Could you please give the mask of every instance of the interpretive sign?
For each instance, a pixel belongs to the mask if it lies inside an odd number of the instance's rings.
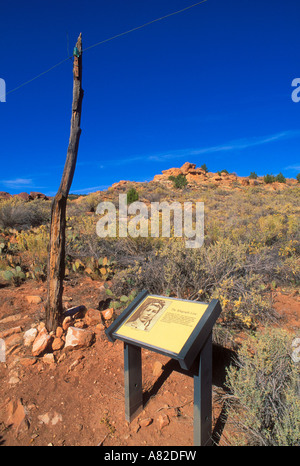
[[[153,295],[144,290],[136,298],[106,330],[107,337],[112,341],[119,339],[124,342],[125,404],[125,417],[129,422],[143,409],[142,384],[141,348],[146,348],[165,355],[178,361],[182,369],[190,370],[192,365],[197,361],[197,371],[193,373],[194,381],[194,444],[199,445],[208,444],[211,437],[212,385],[212,328],[221,312],[221,307],[218,300],[214,300],[210,303],[205,303]]]
[[[207,308],[208,304],[202,304],[191,302],[153,296],[148,296],[142,302],[129,316],[123,324],[115,333],[116,337],[123,338],[150,346],[154,349],[164,350],[174,355],[178,355]]]

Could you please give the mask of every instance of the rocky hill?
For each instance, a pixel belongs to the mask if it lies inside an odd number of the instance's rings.
[[[46,200],[50,199],[44,194],[39,192],[30,192],[30,194],[26,192],[22,192],[14,195],[11,195],[10,193],[2,191],[0,191],[0,199],[9,199],[13,197],[16,197],[21,199],[25,201],[29,201],[37,199],[42,199]]]
[[[181,174],[185,175],[189,184],[194,185],[215,185],[225,187],[254,186],[264,185],[269,187],[269,189],[284,189],[288,187],[297,185],[297,180],[293,179],[286,179],[285,183],[276,182],[266,185],[263,177],[258,177],[255,179],[248,177],[240,177],[233,173],[227,173],[225,170],[217,173],[209,172],[201,168],[196,168],[196,164],[187,162],[179,168],[172,168],[162,171],[162,174],[155,175],[153,181],[163,182],[169,181],[169,177],[172,176],[176,177]]]
[[[200,167],[196,168],[196,164],[188,162],[186,162],[179,168],[176,167],[165,170],[160,174],[155,175],[152,181],[172,186],[172,181],[168,178],[171,176],[176,177],[181,174],[185,176],[189,187],[202,186],[210,187],[217,186],[224,188],[239,188],[247,186],[261,186],[268,190],[282,190],[299,185],[298,184],[298,180],[291,178],[286,178],[284,182],[280,182],[276,181],[265,184],[264,177],[259,177],[255,178],[238,176],[236,173],[229,173],[225,170],[217,172],[209,172]],[[7,192],[0,191],[0,199],[9,199],[14,197],[19,198],[25,201],[29,201],[39,199],[49,200],[51,198],[40,192],[23,192],[13,195]],[[122,180],[113,184],[109,189],[121,188],[129,184],[138,186],[141,183],[130,180]],[[78,201],[82,201],[80,197]]]
[[[205,187],[210,188],[215,186],[227,189],[238,189],[244,187],[260,186],[269,191],[275,191],[287,189],[298,185],[299,184],[297,180],[292,178],[286,178],[283,182],[275,181],[266,183],[263,176],[255,178],[249,177],[243,177],[239,176],[235,173],[229,173],[225,170],[216,173],[207,171],[200,167],[196,168],[196,164],[188,162],[186,162],[179,168],[176,167],[165,170],[160,174],[155,175],[153,179],[149,183],[157,182],[164,185],[172,186],[172,181],[168,178],[171,176],[176,177],[181,174],[185,176],[189,187]],[[113,184],[109,189],[122,188],[129,184],[137,187],[141,183],[126,180],[122,180]]]

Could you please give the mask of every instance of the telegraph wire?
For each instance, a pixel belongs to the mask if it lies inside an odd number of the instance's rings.
[[[31,79],[23,83],[17,87],[5,93],[7,95],[13,92],[30,83],[42,76],[49,72],[55,68],[59,66],[73,57],[69,57],[54,65],[50,68],[43,72]]]
[[[193,4],[189,6],[184,8],[155,19],[136,27],[103,40],[92,45],[82,50],[84,52],[98,46],[128,34],[135,31],[139,30],[150,25],[154,23],[170,17],[181,13],[195,7],[208,1],[209,0],[203,0]],[[66,62],[72,58],[72,56],[68,56],[68,57],[54,65],[48,69],[27,81],[23,83],[17,87],[11,90],[6,92],[6,95],[16,91],[26,85],[46,74],[52,70]]]
[[[183,12],[201,4],[206,2],[208,0],[203,0],[199,2],[172,13],[166,15],[148,22],[124,32],[116,35],[92,45],[84,49],[83,48],[83,52],[100,45],[120,37],[135,31],[141,29],[154,23],[162,20],[175,15]]]

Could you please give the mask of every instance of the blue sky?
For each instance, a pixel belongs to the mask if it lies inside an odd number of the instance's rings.
[[[82,131],[75,174],[70,192],[87,193],[105,188],[120,180],[148,181],[165,169],[179,166],[188,161],[200,166],[205,162],[210,171],[227,170],[244,177],[255,171],[260,175],[282,172],[286,177],[294,178],[300,171],[300,103],[292,101],[292,80],[300,78],[299,41],[300,2],[293,0],[208,0],[202,4],[92,48],[83,53],[83,84],[84,94],[81,125]],[[84,2],[64,0],[22,1],[17,0],[1,4],[1,51],[0,76],[6,83],[6,102],[0,102],[0,190],[12,193],[38,191],[54,196],[59,187],[69,140],[72,94],[72,61],[68,60],[42,76],[15,91],[11,91],[70,56],[78,36],[82,32],[84,48],[196,3],[192,0],[88,0]]]

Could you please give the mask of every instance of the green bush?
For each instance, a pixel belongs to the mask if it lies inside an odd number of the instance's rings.
[[[298,173],[296,177],[297,180],[300,184],[300,173]]]
[[[249,176],[250,179],[257,179],[258,177],[259,176],[255,173],[257,172],[251,172]]]
[[[130,204],[138,200],[139,199],[139,195],[135,188],[130,188],[128,192],[127,193],[127,204]]]
[[[225,169],[217,172],[219,176],[222,176],[222,173],[224,175],[225,174],[229,174],[229,172]]]
[[[177,189],[181,189],[185,187],[188,183],[188,182],[185,175],[184,174],[180,174],[175,177],[173,176],[169,176],[169,180],[173,181],[174,187]]]
[[[276,181],[281,183],[285,183],[286,181],[286,179],[282,173],[279,173],[276,177],[273,175],[268,174],[264,176],[264,181],[267,185],[268,184],[272,183]]]
[[[280,173],[275,177],[275,181],[282,183],[285,183],[286,181],[286,179],[282,173]]]
[[[235,366],[231,366],[227,371],[227,386],[230,392],[224,396],[228,411],[228,418],[231,434],[230,438],[233,445],[270,446],[299,446],[300,436],[300,408],[299,385],[299,366],[291,358],[291,337],[281,329],[265,329],[263,332],[247,339],[242,345],[238,352],[238,358]]]
[[[275,182],[275,178],[274,175],[273,175],[268,174],[264,176],[264,181],[266,184],[270,184],[274,182]]]
[[[203,165],[202,164],[200,168],[205,171],[206,174],[208,171],[208,169],[205,163]]]

